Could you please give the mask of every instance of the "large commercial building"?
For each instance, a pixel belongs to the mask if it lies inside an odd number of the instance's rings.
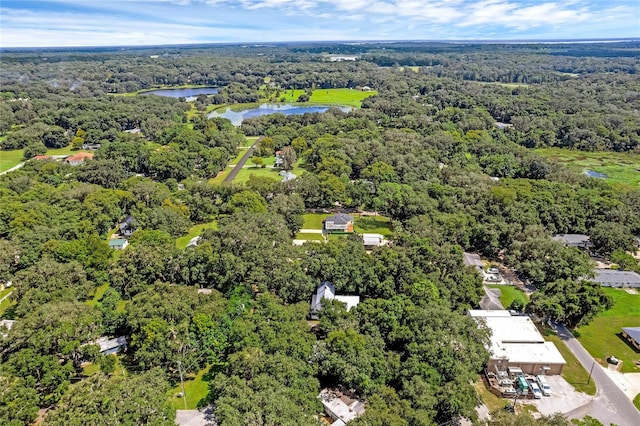
[[[491,331],[491,338],[489,350],[491,354],[487,367],[489,371],[505,371],[510,367],[517,367],[527,374],[538,375],[542,374],[555,375],[560,375],[566,362],[554,344],[546,341],[528,316],[512,316],[507,310],[470,310],[469,315],[479,322],[486,325]]]

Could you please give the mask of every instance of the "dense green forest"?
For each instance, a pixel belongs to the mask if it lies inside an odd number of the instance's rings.
[[[487,332],[465,315],[483,296],[481,277],[463,265],[462,251],[475,251],[510,266],[537,289],[526,311],[573,326],[583,324],[612,303],[592,281],[593,265],[588,254],[550,239],[555,232],[591,234],[595,252],[626,262],[629,270],[639,266],[626,252],[634,250],[640,233],[640,188],[590,178],[537,155],[531,148],[553,147],[640,154],[640,43],[570,45],[459,45],[415,43],[348,45],[309,44],[108,50],[3,50],[0,75],[0,149],[22,151],[26,160],[53,148],[98,146],[94,159],[76,167],[53,159],[26,162],[22,168],[0,176],[0,282],[12,282],[10,300],[1,317],[17,321],[0,337],[0,424],[27,425],[47,408],[44,424],[173,424],[175,409],[169,405],[169,389],[204,369],[212,380],[202,404],[213,403],[220,424],[319,425],[320,389],[340,386],[367,401],[367,411],[353,425],[437,425],[462,417],[475,420],[478,398],[472,385],[487,360]],[[276,114],[248,119],[238,126],[202,113],[218,106],[254,103],[278,98],[289,89],[313,90],[367,87],[378,91],[355,110],[295,115]],[[392,220],[392,244],[367,252],[358,236],[294,246],[291,242],[302,227],[305,211],[374,211]],[[285,150],[304,172],[290,182],[254,175],[245,183],[213,181],[251,136],[259,136],[257,155],[267,158]],[[349,311],[339,302],[324,303],[318,323],[308,324],[309,300],[322,281],[334,282],[337,293],[361,296],[359,305]],[[132,94],[139,90],[180,85],[218,86],[219,93],[192,101]],[[100,336],[126,336],[128,349],[116,358],[100,355],[93,341]],[[107,243],[120,222],[130,214],[135,229],[125,250],[112,250]],[[196,225],[214,222],[195,247],[177,248],[176,240]],[[358,54],[358,61],[331,62],[329,54]],[[492,424],[510,424],[500,413]],[[87,361],[100,368],[88,373]],[[143,137],[125,131],[139,128]],[[557,417],[547,424],[565,424]]]

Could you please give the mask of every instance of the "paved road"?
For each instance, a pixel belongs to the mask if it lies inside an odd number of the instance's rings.
[[[260,138],[255,144],[251,146],[245,154],[235,166],[231,172],[226,176],[223,182],[231,182],[236,176],[243,167],[246,162],[251,156],[253,152],[257,146],[260,140]]]
[[[640,413],[633,404],[609,377],[602,368],[591,356],[565,326],[557,324],[556,328],[559,336],[588,372],[593,367],[592,379],[596,383],[598,390],[596,397],[590,403],[564,414],[569,418],[581,418],[587,415],[597,419],[607,426],[612,423],[621,426],[640,426]]]

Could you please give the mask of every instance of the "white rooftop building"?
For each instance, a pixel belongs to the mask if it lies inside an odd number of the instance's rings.
[[[322,307],[321,302],[323,299],[328,300],[336,300],[346,304],[346,309],[349,310],[357,305],[360,299],[359,296],[336,295],[333,283],[326,281],[319,285],[316,291],[312,296],[310,316],[313,319],[317,319],[317,316]]]
[[[319,395],[325,411],[334,421],[332,424],[333,426],[344,425],[364,413],[365,409],[365,403],[353,398],[338,390],[332,389],[323,389]]]
[[[491,337],[489,350],[491,354],[488,366],[490,370],[505,370],[509,367],[520,367],[524,373],[537,375],[542,374],[560,374],[566,362],[554,344],[545,340],[531,319],[527,316],[513,316],[507,311],[489,311],[471,310],[468,315],[485,325],[491,330]]]

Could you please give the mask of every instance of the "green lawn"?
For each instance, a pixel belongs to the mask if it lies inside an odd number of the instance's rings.
[[[323,227],[322,222],[325,217],[329,216],[329,214],[319,213],[307,213],[303,215],[303,224],[302,229],[317,229],[321,230]]]
[[[388,236],[393,233],[392,228],[391,219],[384,216],[361,216],[357,214],[354,217],[354,230],[358,233],[376,233]]]
[[[639,411],[640,409],[640,394],[639,394],[634,398],[633,402],[635,406]]]
[[[279,174],[281,170],[272,168],[261,168],[249,167],[241,169],[233,181],[237,183],[243,183],[249,180],[249,178],[252,174],[257,176],[270,177],[279,181],[283,180]],[[297,176],[299,176],[307,171],[301,167],[295,166],[291,172]],[[248,164],[251,164],[249,159]]]
[[[640,353],[635,351],[620,335],[622,327],[640,326],[640,294],[632,295],[621,289],[603,288],[604,292],[612,298],[614,303],[611,309],[600,314],[587,325],[577,329],[577,338],[593,357],[604,365],[608,356],[613,355],[623,361],[621,372],[640,372],[640,367],[635,366],[634,361],[640,361]]]
[[[332,105],[351,106],[360,107],[363,99],[377,94],[377,91],[363,91],[352,89],[340,88],[342,89],[316,89],[312,91],[312,95],[308,103],[313,104]],[[298,89],[296,90],[283,90],[280,97],[278,98],[279,102],[283,97],[285,102],[296,102],[299,96],[305,93],[307,91]]]
[[[580,173],[589,170],[604,174],[607,176],[604,180],[617,186],[629,189],[633,188],[637,189],[640,184],[640,155],[629,153],[607,152],[587,152],[568,149],[554,148],[534,149],[534,151],[543,157],[565,164],[569,168]]]
[[[17,165],[23,161],[23,149],[17,150],[7,150],[9,151],[0,150],[0,172],[7,170]],[[69,155],[81,152],[91,152],[84,150],[78,150],[72,151],[70,145],[68,147],[56,149],[49,149],[46,153],[46,155]]]
[[[186,407],[185,407],[183,398],[176,396],[182,391],[182,387],[180,383],[169,391],[168,395],[171,405],[176,409],[196,409],[200,400],[204,399],[208,394],[208,383],[207,377],[208,367],[198,372],[196,376],[189,380],[185,379],[184,383],[186,398]]]
[[[191,239],[199,235],[206,229],[214,229],[214,230],[218,229],[217,221],[213,220],[213,221],[206,223],[195,225],[190,228],[188,234],[175,240],[177,248],[182,249],[186,248],[187,245]]]
[[[324,241],[322,234],[306,233],[305,233],[297,233],[294,239],[303,240]]]
[[[239,148],[238,151],[237,155],[232,159],[231,159],[229,164],[232,165],[236,165],[242,158],[246,153],[248,150],[248,148]]]
[[[96,289],[93,299],[91,300],[86,301],[85,303],[91,306],[95,306],[100,300],[103,296],[104,294],[110,286],[109,283],[106,283]]]
[[[480,377],[474,384],[474,386],[480,399],[488,408],[490,413],[491,412],[504,408],[508,401],[499,397],[488,390],[485,384],[484,380]]]
[[[499,289],[501,293],[500,300],[503,306],[507,308],[516,300],[520,301],[525,305],[528,303],[529,299],[526,293],[514,286],[508,285],[488,285],[487,287],[494,289]]]
[[[9,309],[14,305],[15,305],[15,301],[10,297],[1,302],[0,305],[0,318],[3,319],[12,319],[13,317],[13,309]]]
[[[583,392],[589,395],[596,395],[596,387],[595,382],[592,378],[589,382],[589,372],[584,369],[582,365],[558,336],[549,330],[545,334],[545,339],[548,341],[552,341],[561,353],[566,362],[562,372],[562,377],[578,391]]]

